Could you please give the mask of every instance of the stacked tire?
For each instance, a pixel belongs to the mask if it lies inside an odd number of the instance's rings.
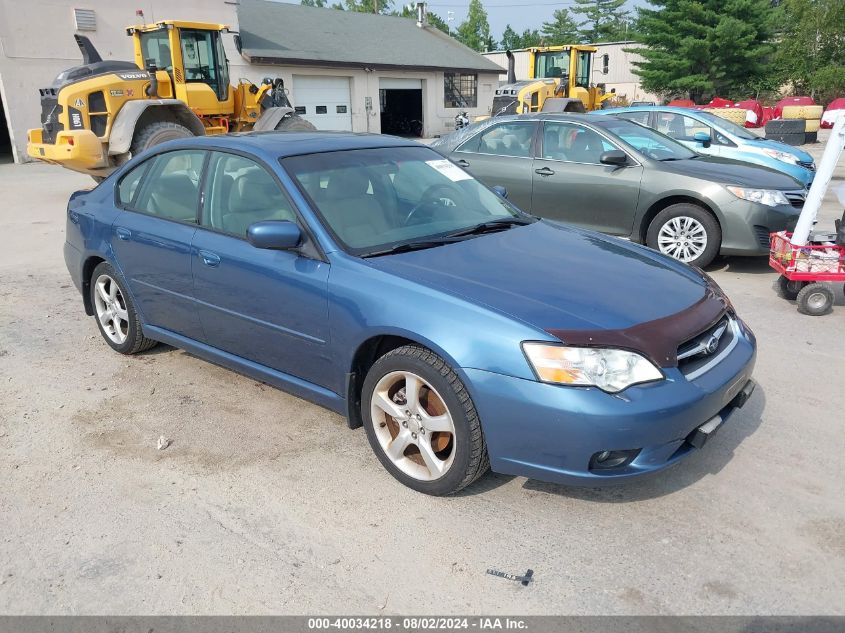
[[[799,120],[803,122],[804,126],[803,130],[804,134],[803,143],[812,143],[817,142],[817,134],[820,127],[820,122],[823,112],[823,107],[820,105],[791,105],[783,107],[782,116],[783,120]]]
[[[805,124],[804,120],[794,119],[775,119],[766,123],[765,130],[765,135],[767,139],[778,141],[791,145],[796,146],[804,144],[806,139]]]
[[[745,125],[747,113],[746,109],[742,108],[705,108],[704,111],[720,117],[741,126]]]

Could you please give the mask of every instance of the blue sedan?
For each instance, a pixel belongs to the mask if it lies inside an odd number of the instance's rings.
[[[351,428],[363,425],[376,457],[397,480],[418,491],[442,496],[462,489],[489,470],[551,481],[592,486],[661,470],[699,449],[751,395],[756,340],[720,289],[703,272],[635,244],[526,215],[507,202],[504,190],[491,190],[429,148],[405,140],[370,135],[268,133],[174,140],[135,158],[91,191],[75,193],[69,201],[65,258],[70,274],[106,343],[118,353],[133,354],[163,342],[311,400],[345,416]]]
[[[799,182],[804,188],[809,189],[815,175],[815,165],[813,157],[805,151],[781,142],[763,138],[743,127],[709,112],[687,108],[664,106],[641,106],[595,111],[596,115],[609,114],[645,125],[675,139],[697,152],[705,155],[743,161],[763,166],[787,174]]]

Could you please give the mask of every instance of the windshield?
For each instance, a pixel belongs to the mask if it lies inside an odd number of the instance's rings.
[[[600,126],[605,130],[616,136],[625,143],[639,152],[655,160],[663,161],[692,159],[698,155],[679,143],[668,137],[642,125],[621,119],[608,119],[601,122]]]
[[[719,127],[740,138],[748,140],[758,139],[759,137],[746,129],[728,120],[708,112],[697,113],[712,124],[715,124]]]
[[[535,59],[534,78],[559,78],[569,75],[570,53],[569,49],[564,51],[537,53]]]
[[[307,196],[327,227],[349,252],[360,256],[376,252],[395,245],[437,238],[467,229],[492,220],[527,217],[451,162],[428,148],[418,147],[396,147],[331,152],[284,158],[281,162]]]

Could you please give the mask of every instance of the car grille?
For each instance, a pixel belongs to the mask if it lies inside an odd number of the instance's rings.
[[[54,88],[39,89],[42,110],[41,114],[42,132],[42,143],[55,143],[56,134],[64,129],[63,125],[59,120],[59,116],[62,111],[62,106],[58,105],[57,92]]]
[[[806,197],[806,192],[802,191],[793,191],[791,192],[784,192],[785,196],[789,201],[792,207],[798,209],[802,209],[804,205]]]
[[[758,243],[762,248],[766,249],[770,249],[770,232],[768,228],[764,226],[754,225],[753,228]]]
[[[679,369],[689,380],[693,380],[710,369],[721,361],[723,357],[731,351],[736,343],[736,322],[731,316],[725,315],[715,324],[703,332],[688,340],[680,345],[677,352]]]
[[[814,162],[810,161],[799,161],[798,164],[803,167],[811,171],[815,171],[816,167]]]

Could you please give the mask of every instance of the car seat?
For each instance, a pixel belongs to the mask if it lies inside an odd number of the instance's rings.
[[[196,222],[196,217],[198,202],[198,184],[185,172],[178,172],[161,176],[156,180],[149,197],[149,205],[152,212],[167,218],[185,222]]]
[[[335,233],[352,248],[373,244],[373,236],[383,234],[389,227],[383,207],[375,196],[367,193],[370,186],[370,180],[357,170],[341,169],[333,172],[328,181],[323,200],[319,207],[321,212]]]
[[[255,168],[242,173],[234,182],[229,193],[228,210],[222,215],[220,230],[240,236],[245,236],[249,226],[259,221],[272,220],[282,220],[295,221],[295,216],[289,204],[277,185],[268,174],[259,168]]]

